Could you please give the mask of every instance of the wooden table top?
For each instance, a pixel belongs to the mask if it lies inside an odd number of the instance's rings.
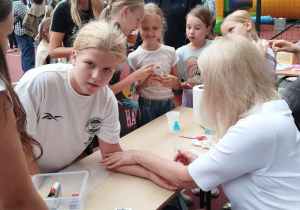
[[[277,75],[281,75],[291,77],[296,77],[300,76],[300,71],[285,70],[276,70],[275,73]]]
[[[132,210],[136,210],[140,209],[147,210],[161,209],[170,201],[175,197],[178,192],[170,191],[160,187],[152,182],[148,180],[137,177],[127,175],[112,171],[109,171],[109,176],[88,194],[85,207],[86,210],[93,210],[97,209],[112,210],[116,208],[132,208]],[[172,160],[174,155],[173,144],[174,135],[169,132],[168,128],[166,115],[163,115],[120,139],[120,143],[123,150],[133,149],[149,151],[159,156]],[[180,135],[193,137],[201,135],[205,132],[201,127],[193,122],[193,108],[177,107],[175,110],[180,112],[180,117],[179,121],[180,129]],[[99,165],[101,158],[99,150],[91,155],[79,161],[75,165],[91,169],[98,169],[107,170],[106,168]],[[190,139],[181,138],[181,143],[185,149],[193,149],[198,151],[205,152],[206,150],[193,145]]]

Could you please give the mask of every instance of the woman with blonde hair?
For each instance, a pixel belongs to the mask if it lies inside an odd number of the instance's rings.
[[[56,6],[53,16],[51,30],[51,35],[49,48],[50,50],[50,54],[52,58],[67,58],[68,61],[73,49],[73,37],[83,25],[94,19],[98,20],[103,8],[103,0],[64,0]]]
[[[41,145],[34,140],[26,131],[26,114],[20,101],[13,89],[6,61],[5,54],[7,46],[7,37],[14,29],[13,21],[12,4],[12,0],[0,0],[0,75],[0,169],[0,188],[2,189],[0,192],[0,209],[4,210],[7,209],[17,210],[38,209],[44,210],[48,209],[46,205],[35,189],[30,177],[30,173],[33,174],[34,172],[33,168],[28,168],[32,162],[36,162],[41,156],[34,158],[33,153],[33,147],[35,146],[42,152]],[[24,197],[24,192],[28,193]]]
[[[206,126],[215,130],[220,140],[212,149],[198,157],[190,151],[179,151],[175,158],[175,162],[161,158],[145,151],[137,151],[133,150],[109,154],[101,163],[109,168],[113,168],[128,165],[141,165],[162,177],[172,182],[180,188],[193,188],[197,186],[203,190],[207,191],[222,183],[224,192],[230,201],[232,209],[297,209],[300,205],[300,168],[298,163],[300,158],[300,135],[287,104],[274,89],[274,82],[266,68],[267,64],[254,46],[245,37],[238,35],[228,35],[218,39],[203,51],[198,60],[198,64],[200,69],[205,87],[201,108],[202,115],[206,121]]]
[[[275,60],[276,55],[274,51],[268,46],[267,40],[261,40],[258,36],[255,28],[255,24],[253,20],[247,11],[243,10],[237,10],[229,15],[225,18],[221,25],[221,30],[223,35],[225,35],[229,33],[238,34],[244,36],[250,40],[257,48],[265,58],[267,60],[268,64],[268,68],[270,72],[275,73],[276,65],[276,58]]]

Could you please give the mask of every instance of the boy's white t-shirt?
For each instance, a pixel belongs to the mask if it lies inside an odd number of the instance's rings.
[[[64,168],[70,164],[80,155],[93,139],[95,134],[102,140],[110,144],[117,144],[119,140],[120,125],[119,122],[117,102],[113,93],[107,86],[104,87],[95,94],[90,96],[84,96],[77,93],[72,87],[70,83],[69,76],[72,64],[51,64],[39,67],[26,72],[15,88],[25,109],[27,116],[27,131],[42,145],[44,153],[42,159],[37,163],[42,173],[51,172],[56,172]],[[36,157],[39,153],[35,149]]]
[[[217,145],[208,152],[202,155],[188,166],[190,175],[200,188],[207,191],[220,184],[222,184],[225,193],[231,203],[232,209],[261,209],[265,210],[270,209],[299,209],[300,203],[300,134],[295,124],[289,108],[286,102],[282,100],[278,100],[265,103],[255,108],[250,115],[245,118],[238,121],[234,126],[230,127],[225,136],[221,139]]]
[[[129,64],[134,71],[135,71],[146,65],[151,63],[155,64],[154,73],[161,76],[164,74],[170,75],[171,71],[171,68],[177,64],[178,60],[175,49],[173,47],[167,46],[162,44],[160,48],[154,51],[145,50],[140,46],[133,52],[129,54],[128,58]],[[163,99],[172,98],[174,95],[172,91],[172,87],[163,87],[160,83],[155,86],[146,87],[140,92],[140,96],[145,98],[152,99],[156,99],[158,100]],[[159,68],[155,67],[159,66]]]

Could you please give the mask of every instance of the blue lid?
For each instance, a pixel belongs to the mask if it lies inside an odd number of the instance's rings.
[[[216,132],[210,129],[206,129],[204,133],[206,135],[214,135],[215,133]]]
[[[173,129],[175,131],[179,131],[180,129],[180,125],[179,127],[178,121],[175,121]]]

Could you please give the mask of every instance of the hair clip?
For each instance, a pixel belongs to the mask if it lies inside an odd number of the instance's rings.
[[[109,4],[105,7],[109,10],[111,9],[111,8]]]

